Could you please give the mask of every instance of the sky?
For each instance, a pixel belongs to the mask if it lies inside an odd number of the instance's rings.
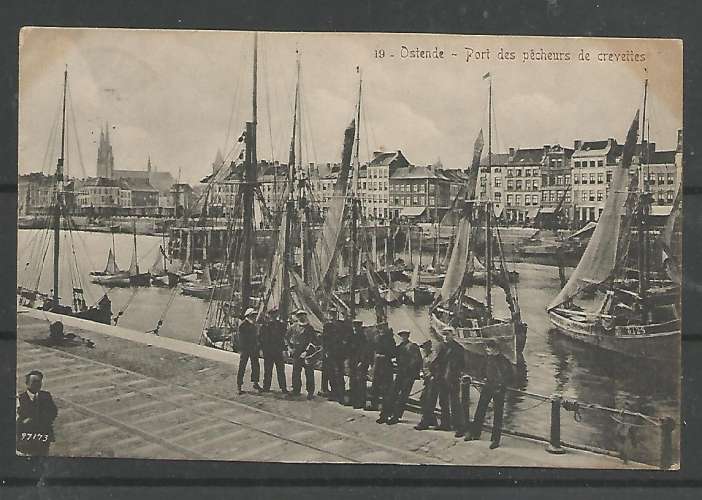
[[[682,128],[682,41],[666,40],[381,34],[295,33],[260,33],[258,37],[258,159],[287,160],[292,124],[292,107],[296,78],[296,51],[300,56],[303,161],[339,162],[344,130],[355,114],[360,74],[362,78],[361,162],[377,150],[401,150],[413,164],[426,165],[440,160],[445,168],[465,168],[471,159],[473,143],[480,129],[488,129],[488,81],[493,81],[493,151],[501,152],[510,147],[536,147],[558,143],[572,148],[574,139],[597,140],[614,137],[622,143],[630,121],[643,102],[643,80],[649,78],[647,109],[651,137],[659,150],[675,148],[677,129]],[[184,182],[194,183],[210,172],[218,148],[227,156],[238,154],[238,139],[252,113],[252,59],[254,34],[247,32],[50,28],[24,28],[20,35],[19,172],[53,171],[59,152],[59,120],[64,67],[68,66],[67,159],[70,176],[95,176],[98,139],[101,127],[108,121],[116,169],[144,169],[148,156],[159,171],[169,171]],[[533,48],[536,54],[569,52],[571,61],[522,60]],[[406,49],[444,50],[444,59],[405,58]],[[645,54],[645,62],[597,60],[601,53],[622,55]],[[498,60],[499,50],[516,53],[513,61]],[[590,61],[579,61],[581,48],[591,55]],[[477,59],[477,53],[488,49],[490,58]],[[474,52],[467,62],[468,47]]]

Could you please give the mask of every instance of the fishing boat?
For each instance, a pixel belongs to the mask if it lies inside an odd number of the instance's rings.
[[[517,291],[512,285],[506,275],[508,271],[498,227],[493,227],[494,208],[491,199],[482,201],[476,200],[475,194],[483,145],[482,129],[475,142],[471,167],[466,185],[466,200],[462,209],[451,254],[447,276],[430,310],[430,326],[436,333],[449,326],[455,329],[457,342],[463,347],[468,355],[484,356],[487,339],[495,341],[499,350],[512,364],[517,365],[526,342],[527,325],[522,320]],[[465,294],[470,286],[477,247],[478,223],[484,221],[485,243],[483,247],[485,268],[491,271],[485,274],[485,302]],[[493,275],[495,271],[493,249],[497,241],[498,258],[503,279],[498,284],[503,289],[510,313],[509,318],[498,318],[494,313],[492,297]],[[490,172],[492,161],[491,136],[492,123],[492,81],[490,80],[489,94],[488,173],[488,185],[490,185]]]
[[[72,295],[72,305],[65,305],[61,303],[60,290],[60,273],[61,255],[60,240],[63,232],[71,237],[75,227],[67,206],[64,173],[64,167],[66,142],[66,93],[68,82],[68,71],[66,67],[64,74],[62,101],[61,139],[60,152],[56,167],[51,195],[52,204],[50,228],[46,230],[52,232],[53,248],[53,271],[52,290],[48,293],[39,290],[40,276],[33,280],[32,286],[23,286],[18,283],[17,290],[17,302],[18,306],[40,309],[62,315],[76,317],[110,325],[112,318],[111,302],[106,293],[92,306],[87,305],[79,271],[77,278],[72,269],[78,270],[79,266],[75,251],[71,252],[75,261],[70,263],[71,272],[70,276]],[[40,274],[49,247],[47,238],[47,244],[41,258]],[[108,271],[113,271],[108,255]],[[115,269],[114,254],[112,260]],[[64,224],[67,231],[62,231]]]
[[[592,237],[578,265],[559,294],[547,307],[549,319],[559,333],[599,349],[619,353],[629,357],[656,360],[670,360],[679,357],[681,330],[678,306],[681,292],[675,282],[652,281],[649,257],[649,216],[651,196],[642,171],[644,160],[643,133],[638,175],[630,173],[639,131],[639,111],[637,111],[628,132],[620,163],[614,168],[608,196]],[[594,299],[586,304],[576,302],[584,292],[595,290]],[[645,96],[643,118],[645,122]],[[638,241],[634,244],[634,234]]]
[[[137,246],[136,229],[136,224],[134,221],[133,226],[133,251],[130,266],[128,271],[129,279],[129,285],[133,287],[143,287],[151,285],[151,275],[149,272],[141,273],[139,267]]]
[[[167,263],[168,259],[165,253],[163,246],[159,245],[157,256],[154,263],[148,272],[151,276],[152,285],[173,288],[179,283],[180,279],[178,274],[168,269]]]
[[[209,266],[206,266],[200,279],[196,281],[184,282],[181,286],[181,294],[208,300],[211,299],[223,300],[232,297],[233,287],[230,283],[219,280],[212,280]]]
[[[420,275],[419,264],[417,263],[414,268],[410,284],[410,287],[403,292],[403,298],[405,303],[408,303],[416,306],[429,305],[433,302],[436,289],[428,286],[420,284]]]
[[[128,271],[120,270],[116,263],[115,256],[111,248],[108,253],[107,261],[104,271],[92,271],[90,274],[90,278],[92,282],[106,287],[129,287],[129,275]]]

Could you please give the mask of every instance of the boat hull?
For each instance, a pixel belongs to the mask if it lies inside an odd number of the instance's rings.
[[[203,299],[208,299],[212,298],[220,300],[229,298],[232,294],[232,287],[229,285],[218,285],[220,286],[211,285],[207,286],[190,284],[184,284],[182,287],[181,294]]]
[[[130,279],[129,275],[125,273],[112,275],[97,272],[90,275],[91,282],[107,287],[126,287],[130,286]]]
[[[515,324],[512,320],[498,320],[494,324],[487,326],[471,328],[453,328],[456,332],[455,340],[459,344],[470,354],[482,357],[488,355],[485,348],[487,339],[494,340],[497,344],[498,349],[515,367],[518,362],[518,344],[524,345],[525,341],[518,340],[518,336],[526,336],[526,332],[519,332]],[[430,326],[437,332],[450,325],[444,318],[440,318],[437,312],[433,311],[430,315]]]
[[[618,353],[629,357],[659,360],[669,360],[678,358],[680,354],[680,344],[681,338],[680,323],[676,320],[664,323],[659,323],[647,325],[617,326],[608,332],[597,318],[589,319],[583,316],[583,319],[577,319],[552,310],[548,312],[550,321],[559,333],[579,342],[604,350]]]

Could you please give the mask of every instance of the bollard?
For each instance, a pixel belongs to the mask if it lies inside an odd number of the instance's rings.
[[[666,470],[672,466],[672,433],[675,426],[675,420],[668,416],[661,419],[661,445],[660,468]]]
[[[560,426],[560,411],[562,403],[562,396],[559,394],[555,394],[551,396],[551,403],[550,436],[549,445],[547,446],[546,451],[553,454],[562,454],[566,451],[561,447]]]
[[[472,381],[470,375],[465,375],[461,377],[461,400],[465,418],[465,422],[470,426],[470,389]]]

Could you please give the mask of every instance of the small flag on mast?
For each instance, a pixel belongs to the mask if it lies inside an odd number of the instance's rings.
[[[491,77],[491,76],[490,72],[487,72],[487,73],[483,75],[483,79],[486,79]]]

